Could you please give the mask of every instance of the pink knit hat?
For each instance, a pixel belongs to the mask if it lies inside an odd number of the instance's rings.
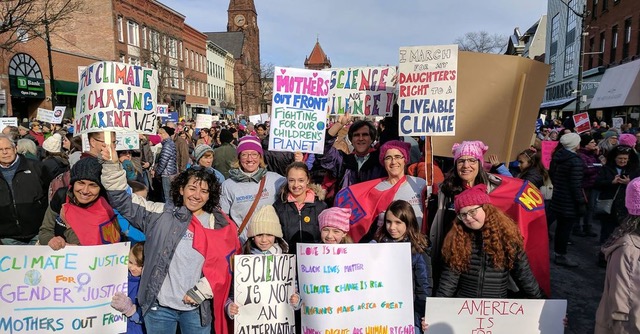
[[[487,193],[487,186],[484,184],[479,184],[475,186],[464,191],[456,196],[454,200],[454,207],[456,212],[465,207],[477,205],[482,205],[487,203],[491,203],[491,199]]]
[[[345,208],[334,207],[323,210],[318,216],[319,227],[321,231],[324,227],[333,227],[338,229],[346,233],[349,231],[349,227],[351,214],[351,209]]]
[[[411,146],[409,143],[404,142],[397,140],[391,140],[382,145],[379,151],[379,161],[382,166],[384,166],[384,160],[386,153],[389,149],[395,149],[399,150],[404,157],[405,164],[409,164],[410,157],[409,153]]]
[[[630,215],[640,216],[640,177],[637,177],[627,184],[626,190],[625,205]]]
[[[253,150],[259,153],[261,156],[264,155],[260,140],[257,136],[245,136],[239,139],[237,149],[237,154],[239,155],[244,151],[249,150]]]
[[[619,144],[622,145],[626,145],[631,147],[634,148],[637,142],[637,138],[633,135],[624,133],[626,134],[621,134],[619,137]]]
[[[452,148],[452,152],[454,156],[454,161],[456,161],[462,156],[471,156],[479,160],[479,161],[483,161],[483,155],[487,152],[488,148],[482,141],[463,141],[461,144],[455,143]]]

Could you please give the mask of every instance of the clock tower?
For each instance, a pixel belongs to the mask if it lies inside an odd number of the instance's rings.
[[[246,116],[260,113],[261,98],[260,79],[261,75],[260,68],[259,29],[257,23],[257,14],[253,0],[230,0],[228,11],[228,19],[227,32],[242,32],[243,36],[242,55],[234,55],[236,62],[234,71],[236,112],[244,114]]]

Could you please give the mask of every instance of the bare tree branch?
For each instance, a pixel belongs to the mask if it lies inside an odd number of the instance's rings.
[[[468,32],[463,36],[455,39],[454,43],[458,44],[461,51],[469,51],[485,53],[504,53],[507,46],[507,36],[496,34],[491,35],[486,31],[480,31],[478,32]]]

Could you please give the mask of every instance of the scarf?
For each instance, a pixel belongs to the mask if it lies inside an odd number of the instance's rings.
[[[253,175],[249,175],[244,172],[239,168],[229,170],[230,178],[237,182],[252,182],[259,183],[263,176],[266,176],[267,170],[263,168],[259,168]]]
[[[232,281],[232,264],[234,254],[240,254],[240,244],[237,235],[237,226],[229,217],[223,214],[227,221],[227,226],[217,229],[204,228],[197,218],[193,215],[188,228],[194,235],[193,242],[193,248],[201,254],[205,259],[202,271],[209,283],[213,292],[213,313],[215,333],[228,333],[229,327],[224,309],[224,305],[228,297]]]
[[[251,254],[266,255],[274,255],[283,254],[282,248],[279,246],[277,242],[278,241],[277,238],[275,243],[268,249],[269,250],[263,251],[256,247],[251,247]]]
[[[66,205],[63,206],[62,211],[64,217],[67,223],[77,236],[81,245],[98,245],[116,243],[121,240],[120,230],[118,225],[116,216],[112,208],[105,199],[101,196],[95,201],[87,207],[80,207],[69,202],[69,197],[67,196]]]

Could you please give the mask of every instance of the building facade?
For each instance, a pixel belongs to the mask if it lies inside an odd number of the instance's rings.
[[[222,48],[211,41],[207,41],[207,95],[209,102],[210,110],[215,114],[222,114],[221,103],[227,100],[226,97],[227,92],[225,63],[227,58],[227,51]]]
[[[305,58],[304,65],[306,69],[318,70],[322,70],[327,68],[331,68],[331,63],[329,58],[324,51],[321,46],[318,39],[317,40],[310,54]]]
[[[185,84],[186,104],[186,109],[185,116],[190,119],[195,119],[197,113],[206,113],[209,109],[209,101],[207,97],[207,72],[208,68],[206,52],[206,43],[207,39],[206,35],[198,31],[185,23],[183,31],[183,35],[185,48],[185,58],[183,63]]]

